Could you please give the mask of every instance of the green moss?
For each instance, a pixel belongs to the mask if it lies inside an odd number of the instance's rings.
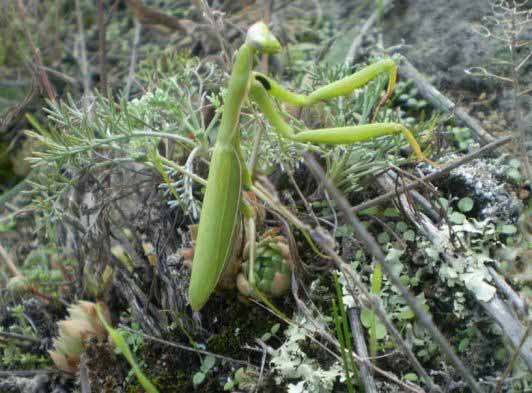
[[[208,344],[209,350],[215,353],[228,354],[226,355],[233,354],[241,352],[240,347],[239,339],[235,334],[235,330],[236,326],[225,326],[218,334],[213,336],[208,340]]]
[[[246,344],[252,344],[254,339],[261,336],[271,328],[274,324],[279,322],[278,318],[272,314],[246,301],[228,296],[229,297],[219,299],[225,304],[211,304],[213,310],[224,310],[223,313],[206,310],[204,314],[214,317],[218,320],[216,324],[219,328],[208,340],[208,350],[217,353],[223,354],[230,357],[241,358],[242,354],[242,346]],[[286,309],[286,307],[277,305],[282,309]]]

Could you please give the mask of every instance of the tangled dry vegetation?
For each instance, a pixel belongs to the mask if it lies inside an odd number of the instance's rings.
[[[17,0],[0,4],[4,20],[0,27],[0,392],[217,392],[531,392],[532,342],[530,331],[532,232],[531,176],[529,159],[532,14],[526,3],[498,1],[477,10],[487,17],[471,22],[471,30],[489,51],[482,64],[462,64],[472,88],[437,90],[438,79],[424,77],[414,58],[404,59],[396,20],[405,12],[416,12],[413,2],[295,1],[46,1]],[[257,58],[257,68],[293,90],[308,93],[390,55],[399,65],[399,81],[387,106],[375,113],[388,79],[379,78],[354,93],[308,109],[283,108],[295,128],[339,127],[373,122],[399,122],[413,131],[425,154],[440,166],[413,162],[411,149],[401,136],[389,136],[350,146],[317,146],[279,139],[254,104],[245,102],[241,116],[241,144],[249,167],[253,169],[257,198],[248,195],[258,213],[257,283],[270,300],[258,301],[246,280],[248,244],[231,262],[216,293],[199,313],[192,313],[186,296],[211,148],[224,110],[222,99],[235,50],[242,44],[246,28],[259,19],[266,19],[285,48],[281,55]],[[427,5],[451,14],[462,2],[438,1]]]

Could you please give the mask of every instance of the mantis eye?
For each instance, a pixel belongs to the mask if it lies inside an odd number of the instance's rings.
[[[261,21],[254,24],[249,28],[246,39],[246,42],[253,46],[257,50],[262,52],[272,54],[280,52],[281,46],[279,42],[276,38],[270,31],[268,27],[264,22]]]

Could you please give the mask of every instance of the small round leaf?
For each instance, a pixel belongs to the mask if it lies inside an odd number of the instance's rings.
[[[403,238],[408,241],[415,241],[415,232],[412,230],[408,230],[403,233]]]
[[[390,235],[386,232],[381,232],[377,237],[377,241],[381,244],[385,244],[389,242],[390,242]]]
[[[463,224],[463,223],[465,220],[465,216],[461,213],[457,212],[453,212],[449,217],[450,221],[454,224]]]
[[[466,213],[472,210],[473,206],[474,206],[474,202],[471,198],[467,197],[460,199],[460,201],[458,203],[458,207],[461,212]]]
[[[204,372],[208,371],[214,366],[215,362],[215,357],[211,355],[208,355],[204,360],[202,363],[201,367]]]
[[[517,230],[516,226],[510,224],[506,224],[501,227],[501,233],[508,235],[516,234]]]
[[[197,372],[193,377],[193,384],[194,386],[198,386],[203,382],[205,378],[205,374],[201,372]]]

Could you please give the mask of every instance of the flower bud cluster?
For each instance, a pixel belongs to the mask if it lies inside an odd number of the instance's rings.
[[[53,340],[54,349],[49,351],[49,354],[56,366],[63,371],[73,374],[77,372],[79,367],[80,357],[86,345],[90,339],[94,338],[99,341],[103,341],[107,339],[107,331],[97,315],[96,304],[92,302],[85,301],[81,301],[76,304],[69,307],[69,318],[58,322],[59,332],[59,336]],[[107,321],[110,322],[110,316],[108,308],[104,304],[99,303],[102,313]]]

